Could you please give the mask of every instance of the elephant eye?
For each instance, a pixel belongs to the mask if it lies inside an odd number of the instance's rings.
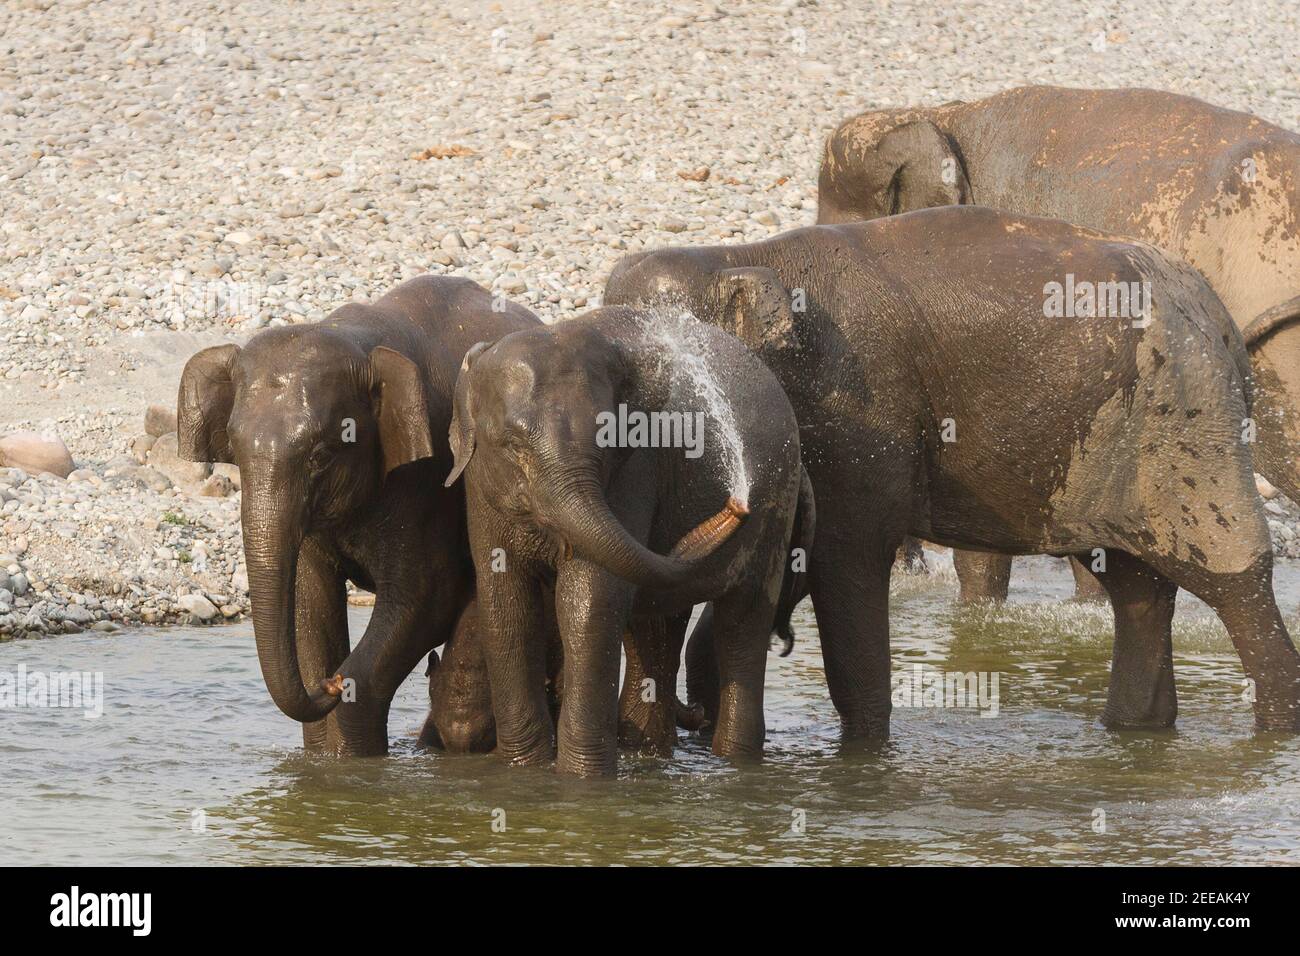
[[[506,420],[503,425],[501,434],[503,443],[515,449],[520,449],[528,445],[528,431],[526,423],[519,420]]]
[[[308,467],[313,474],[318,474],[324,471],[328,466],[332,457],[330,451],[325,445],[321,444],[316,446],[310,454],[308,458]]]

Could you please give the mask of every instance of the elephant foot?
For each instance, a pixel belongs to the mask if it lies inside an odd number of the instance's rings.
[[[1257,733],[1288,735],[1300,734],[1300,721],[1291,715],[1270,715],[1266,717],[1256,716],[1255,729]]]
[[[752,764],[761,762],[763,754],[763,740],[744,742],[729,738],[719,734],[715,734],[712,744],[712,752],[719,757],[738,764]]]
[[[890,720],[891,706],[887,705],[883,708],[875,708],[853,714],[841,713],[841,741],[870,745],[886,741],[890,735]]]
[[[378,757],[387,756],[389,749],[386,718],[355,714],[345,708],[357,706],[352,704],[343,704],[323,720],[303,725],[304,750],[309,754],[321,756],[350,757]]]
[[[555,763],[556,772],[563,775],[588,778],[614,776],[617,769],[617,750],[606,752],[602,749],[591,751],[561,748]]]
[[[704,729],[709,723],[709,718],[703,705],[698,703],[688,705],[679,699],[674,698],[676,726],[680,729],[690,732],[698,732]]]
[[[959,604],[974,604],[1003,603],[1007,599],[1012,563],[1012,557],[1005,555],[953,549],[953,561],[960,585]]]
[[[1263,733],[1290,734],[1300,733],[1300,702],[1290,701],[1272,703],[1267,698],[1263,698],[1255,704],[1255,731]]]
[[[1154,700],[1135,702],[1109,699],[1100,721],[1109,730],[1159,730],[1170,729],[1175,725],[1177,714],[1177,703],[1171,679],[1169,685],[1158,690]]]
[[[546,765],[554,760],[554,752],[549,748],[542,750],[512,751],[499,744],[492,752],[507,759],[512,766],[535,766]]]
[[[1108,603],[1108,598],[1104,593],[1100,596],[1088,593],[1081,593],[1077,591],[1067,599],[1067,603],[1076,604],[1095,604]]]
[[[671,757],[676,745],[677,702],[674,697],[673,706],[642,702],[638,699],[636,703],[623,708],[620,713],[618,733],[619,745],[625,749],[655,757]]]
[[[1156,715],[1137,717],[1118,715],[1105,712],[1100,721],[1106,729],[1115,731],[1138,730],[1167,730],[1174,727],[1177,715]]]
[[[905,574],[929,574],[930,571],[921,542],[917,538],[907,537],[898,549],[896,555],[896,563]]]
[[[536,766],[540,763],[549,763],[555,759],[555,740],[550,734],[550,726],[545,734],[531,735],[514,740],[503,740],[498,726],[497,731],[497,749],[492,751],[505,758],[514,766]]]

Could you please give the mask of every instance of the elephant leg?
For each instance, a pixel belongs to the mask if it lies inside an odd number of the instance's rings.
[[[1012,563],[1012,556],[984,552],[970,551],[953,548],[953,562],[960,586],[959,601],[964,604],[993,602],[1000,603],[1007,599]]]
[[[563,649],[563,700],[559,717],[556,767],[559,772],[579,776],[613,775],[617,767],[620,644],[628,624],[635,586],[586,561],[574,558],[561,565],[556,581],[556,606]]]
[[[909,574],[928,574],[929,570],[921,540],[908,535],[900,548],[898,556],[902,563],[902,569]]]
[[[552,724],[553,733],[558,724],[563,695],[563,647],[558,628],[554,597],[554,590],[550,587],[543,587],[541,591],[544,601],[544,617],[541,627],[542,636],[545,642],[546,701]]]
[[[626,665],[619,707],[619,744],[626,748],[662,757],[671,757],[676,741],[677,705],[676,687],[682,646],[689,617],[688,613],[667,618],[660,616],[635,616],[624,639]]]
[[[741,593],[729,595],[716,603],[714,622],[714,642],[719,681],[718,714],[711,748],[718,756],[733,760],[756,760],[761,757],[765,740],[765,726],[763,706],[765,672],[772,622],[776,612],[776,600],[765,597],[778,591],[773,586],[756,593],[748,589]],[[778,583],[781,571],[775,571]]]
[[[304,686],[314,688],[323,680],[334,675],[349,651],[346,593],[344,577],[334,556],[315,538],[309,537],[304,540],[299,553],[295,590],[295,628],[299,668]],[[301,724],[305,752],[316,754],[336,753],[332,743],[342,738],[338,716],[333,712],[323,720]],[[361,749],[380,747],[380,740],[357,740],[353,742]],[[382,744],[386,748],[386,736]]]
[[[1273,555],[1270,550],[1264,552],[1244,571],[1237,573],[1211,573],[1202,568],[1179,568],[1176,564],[1162,571],[1207,603],[1222,620],[1241,660],[1247,681],[1248,699],[1253,699],[1256,728],[1263,731],[1300,732],[1300,657],[1289,635],[1275,600],[1272,581]]]
[[[1089,569],[1086,558],[1071,556],[1068,560],[1075,584],[1075,589],[1072,600],[1076,602],[1097,602],[1107,600],[1108,592],[1098,577]]]
[[[549,761],[554,753],[554,723],[547,695],[547,643],[536,639],[538,622],[545,620],[546,606],[541,590],[532,575],[520,570],[497,572],[480,566],[478,593],[478,622],[491,690],[497,739],[497,751],[515,764],[535,764]],[[492,553],[490,546],[481,553]]]
[[[719,698],[718,667],[715,649],[714,622],[714,606],[710,603],[705,606],[687,643],[685,654],[686,668],[687,699],[690,706],[702,710],[702,722],[699,731],[706,736],[711,735],[717,723]]]
[[[819,526],[810,583],[819,632],[826,677],[831,698],[841,719],[844,739],[883,739],[888,737],[891,702],[889,627],[889,581],[895,551],[903,535],[901,529],[890,535],[864,527],[847,515],[829,515]]]
[[[345,688],[344,699],[330,715],[337,718],[338,739],[330,738],[327,745],[339,754],[362,756],[387,754],[387,722],[392,700],[398,688],[431,650],[449,640],[463,609],[467,587],[453,560],[437,554],[426,557],[416,580],[410,567],[383,568],[377,577],[375,606],[365,630],[349,657],[347,669],[356,683],[350,696]]]
[[[1098,576],[1110,598],[1114,612],[1115,634],[1108,698],[1101,722],[1109,728],[1167,728],[1173,726],[1178,712],[1173,667],[1171,627],[1178,587],[1144,562],[1124,552],[1108,551],[1106,571]]]

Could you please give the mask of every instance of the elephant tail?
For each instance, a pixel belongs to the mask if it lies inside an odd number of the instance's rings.
[[[1243,328],[1242,334],[1248,349],[1263,338],[1282,327],[1300,319],[1300,296],[1296,296],[1266,310],[1251,321]]]
[[[1252,380],[1247,395],[1250,417],[1258,422],[1258,433],[1253,451],[1255,469],[1293,500],[1300,501],[1300,467],[1297,461],[1296,450],[1300,427],[1300,376],[1295,360],[1296,342],[1300,341],[1300,295],[1267,309],[1245,326],[1242,333],[1248,353]]]
[[[809,593],[807,566],[812,552],[816,520],[815,499],[811,482],[805,469],[800,467],[800,486],[795,517],[790,540],[790,553],[784,576],[773,629],[773,636],[781,642],[780,657],[788,656],[793,648],[794,636],[791,619],[794,609]]]

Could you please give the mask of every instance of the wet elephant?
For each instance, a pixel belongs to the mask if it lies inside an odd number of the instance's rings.
[[[1153,247],[1098,234],[1070,224],[969,206],[947,206],[857,223],[798,229],[759,243],[662,249],[627,256],[606,282],[605,303],[685,309],[736,334],[762,358],[784,385],[799,419],[802,457],[817,496],[818,526],[809,574],[830,691],[848,736],[884,736],[890,716],[889,579],[898,546],[908,533],[944,545],[1008,554],[1107,555],[1103,580],[1115,612],[1116,630],[1111,687],[1103,718],[1111,727],[1165,727],[1176,719],[1171,636],[1174,592],[1182,586],[1207,602],[1224,622],[1257,693],[1255,713],[1259,728],[1294,731],[1300,723],[1300,663],[1271,591],[1273,556],[1243,424],[1250,411],[1249,359],[1230,316],[1200,273]],[[1053,299],[1067,269],[1093,284],[1123,283],[1150,290],[1142,315],[1054,316]]]
[[[798,590],[787,577],[788,549],[800,491],[799,441],[793,411],[777,380],[734,338],[710,326],[622,309],[603,309],[560,323],[482,343],[467,354],[457,385],[451,440],[456,462],[448,483],[465,475],[470,540],[478,577],[479,625],[493,694],[498,750],[517,764],[547,761],[558,736],[557,770],[578,775],[609,774],[615,769],[618,743],[670,753],[679,709],[674,695],[682,644],[692,605],[713,601],[720,693],[713,748],[720,756],[758,758],[764,745],[763,684],[769,637],[779,617],[794,608],[782,598]],[[546,653],[533,628],[553,587],[562,647],[562,704],[554,736],[543,692]],[[628,651],[621,700],[617,687],[620,642]]]
[[[319,323],[286,326],[257,333],[244,347],[230,344],[205,349],[188,360],[177,397],[180,452],[188,460],[230,462],[240,466],[242,486],[241,520],[257,651],[266,686],[281,712],[301,723],[308,751],[371,756],[388,752],[387,717],[394,692],[423,656],[447,640],[474,597],[474,577],[466,543],[463,493],[440,484],[452,461],[447,439],[455,377],[464,352],[475,342],[540,324],[527,309],[501,300],[467,279],[425,276],[404,283],[371,304],[347,303]],[[362,638],[352,647],[347,626],[345,584],[349,580],[376,594],[374,611]]]

